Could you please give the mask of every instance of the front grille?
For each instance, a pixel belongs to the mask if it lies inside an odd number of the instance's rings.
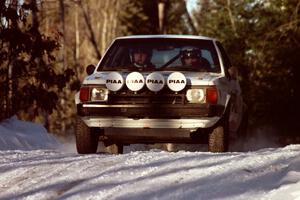
[[[158,95],[110,95],[108,99],[108,104],[184,104],[185,96],[181,95],[162,95],[164,96]]]
[[[135,93],[130,91],[124,91],[117,93],[113,93],[109,94],[108,100],[108,104],[114,105],[115,104],[168,104],[172,105],[177,104],[184,104],[185,102],[185,93],[181,92],[182,93],[176,93],[169,90],[164,90],[157,93],[156,93],[149,91],[143,91]]]

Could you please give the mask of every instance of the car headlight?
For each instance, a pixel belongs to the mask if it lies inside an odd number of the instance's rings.
[[[204,103],[205,101],[205,97],[204,90],[202,89],[191,89],[187,90],[186,96],[187,100],[191,103]]]
[[[108,97],[108,89],[104,88],[92,88],[91,93],[91,101],[107,101]]]

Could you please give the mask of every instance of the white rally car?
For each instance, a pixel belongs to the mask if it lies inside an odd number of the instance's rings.
[[[229,59],[220,42],[212,38],[197,36],[158,35],[146,35],[142,36],[131,36],[116,38],[96,67],[92,65],[87,67],[88,76],[84,79],[79,92],[75,97],[77,108],[76,139],[77,152],[82,154],[95,153],[99,142],[111,147],[111,153],[122,153],[124,145],[140,143],[146,144],[157,143],[208,143],[208,150],[214,152],[223,152],[228,150],[229,137],[235,137],[240,131],[246,120],[245,111],[245,105],[241,97],[241,91],[237,78],[236,68],[232,67]],[[139,64],[135,63],[141,53],[144,57]],[[146,64],[140,64],[143,60]]]

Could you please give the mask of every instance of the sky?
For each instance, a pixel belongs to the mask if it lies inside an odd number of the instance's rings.
[[[187,0],[187,8],[190,13],[191,13],[191,12],[197,5],[197,1],[199,0]]]

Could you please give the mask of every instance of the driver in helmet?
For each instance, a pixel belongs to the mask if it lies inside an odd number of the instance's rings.
[[[137,68],[140,71],[151,71],[155,70],[155,67],[151,62],[152,51],[148,49],[142,48],[134,48],[136,49],[132,49],[131,56],[133,67]]]
[[[181,61],[183,66],[199,67],[200,71],[202,68],[202,70],[209,71],[210,69],[210,64],[206,59],[202,57],[201,52],[201,50],[197,48],[191,47],[190,47],[183,49],[181,52]]]

